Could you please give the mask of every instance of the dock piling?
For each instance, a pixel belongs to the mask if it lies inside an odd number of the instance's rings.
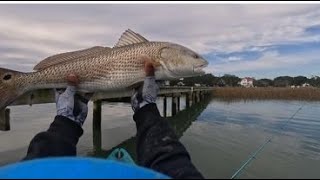
[[[100,100],[98,100],[93,102],[93,147],[95,152],[99,152],[101,149],[102,144],[101,129],[101,111],[102,101]]]
[[[9,131],[10,129],[10,109],[7,108],[5,109],[0,110],[0,130],[5,131]]]
[[[165,95],[163,98],[163,117],[167,117],[167,98]]]

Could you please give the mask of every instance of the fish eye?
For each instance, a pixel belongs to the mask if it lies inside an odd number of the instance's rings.
[[[196,54],[195,54],[192,56],[196,59],[198,59],[200,57]]]
[[[3,80],[10,80],[12,76],[10,75],[12,74],[6,74],[3,78]]]

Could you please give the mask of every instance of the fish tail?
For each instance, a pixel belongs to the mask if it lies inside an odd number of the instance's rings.
[[[20,96],[24,93],[25,85],[26,84],[23,79],[23,77],[27,74],[25,73],[3,68],[0,68],[0,109],[4,109],[5,107],[9,105]]]

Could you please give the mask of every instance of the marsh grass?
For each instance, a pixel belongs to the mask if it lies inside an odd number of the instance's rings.
[[[215,88],[213,91],[213,97],[223,99],[230,100],[234,99],[251,100],[290,100],[313,101],[320,101],[320,88],[280,88],[273,87],[261,88],[253,88],[231,87],[224,87],[222,88],[218,87],[220,88]]]

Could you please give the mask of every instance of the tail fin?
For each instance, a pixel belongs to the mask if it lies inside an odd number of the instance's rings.
[[[22,79],[25,73],[20,72],[7,69],[3,68],[0,68],[0,109],[4,109],[5,107],[9,105],[20,96],[24,93],[24,83]]]

